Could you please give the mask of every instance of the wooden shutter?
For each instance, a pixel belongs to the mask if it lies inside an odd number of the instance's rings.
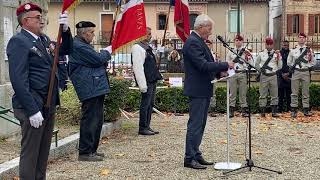
[[[303,14],[299,14],[299,33],[302,32],[304,32],[304,15]]]
[[[287,35],[292,35],[293,31],[293,15],[291,14],[287,14]]]
[[[313,14],[309,14],[309,27],[308,25],[309,29],[309,35],[314,35],[315,31],[315,15]]]

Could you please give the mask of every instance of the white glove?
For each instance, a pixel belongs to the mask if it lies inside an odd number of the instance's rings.
[[[63,32],[66,32],[68,29],[68,15],[66,10],[63,14],[60,13],[59,15],[58,22],[60,25],[63,24]]]
[[[108,51],[111,55],[112,53],[112,46],[110,45],[111,46],[107,46],[107,47],[102,50],[104,50]]]
[[[31,126],[35,128],[39,128],[42,124],[42,122],[44,119],[40,111],[35,114],[29,117],[30,123]]]

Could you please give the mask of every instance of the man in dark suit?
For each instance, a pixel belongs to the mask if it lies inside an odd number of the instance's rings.
[[[204,42],[212,33],[213,21],[206,15],[202,14],[197,17],[194,25],[195,31],[191,33],[191,34],[185,43],[183,49],[185,74],[184,95],[189,96],[189,119],[187,127],[184,166],[185,167],[196,169],[206,169],[206,165],[213,165],[213,162],[208,162],[202,157],[202,153],[199,149],[202,139],[207,119],[208,108],[210,103],[210,99],[213,94],[213,86],[210,82],[220,73],[228,70],[228,68],[233,68],[233,63],[221,62],[223,63],[214,62],[214,59],[210,50]]]
[[[48,111],[44,111],[44,105],[47,99],[50,75],[53,62],[53,57],[49,49],[50,39],[42,33],[43,26],[42,9],[36,5],[31,3],[27,3],[20,6],[16,12],[19,24],[22,28],[21,32],[12,37],[9,42],[7,48],[7,53],[9,61],[9,73],[12,86],[15,92],[12,99],[12,104],[15,117],[20,121],[22,132],[21,149],[19,169],[20,179],[23,180],[46,179],[46,171],[47,163],[51,142],[55,113],[55,106],[59,104],[59,99],[57,77],[55,79],[56,82],[53,90],[52,103],[51,107]],[[72,37],[69,29],[67,25],[67,14],[62,14],[59,18],[59,24],[63,24],[63,29],[62,38],[63,42],[61,50],[61,54],[67,54],[72,44]]]

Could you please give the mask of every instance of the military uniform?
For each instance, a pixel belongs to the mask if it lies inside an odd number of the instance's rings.
[[[298,45],[297,47],[291,50],[288,56],[288,64],[294,71],[292,75],[291,84],[291,92],[292,90],[291,99],[291,106],[293,113],[296,113],[298,105],[298,97],[300,82],[302,85],[302,103],[304,110],[304,114],[307,115],[311,115],[309,112],[309,93],[310,77],[310,73],[309,68],[310,68],[316,64],[315,57],[314,57],[311,49],[307,50],[307,54],[303,57],[304,62],[301,62],[301,63],[294,66],[295,62],[304,51],[306,50],[307,46],[300,46]]]
[[[260,80],[260,86],[259,91],[260,95],[259,100],[259,105],[262,111],[262,116],[264,116],[265,110],[267,104],[267,100],[268,90],[270,93],[271,98],[271,102],[270,104],[272,108],[272,112],[273,116],[276,116],[276,110],[278,103],[278,91],[277,76],[277,72],[282,66],[282,61],[281,57],[280,52],[275,52],[275,50],[268,51],[266,48],[265,50],[259,53],[258,54],[255,64],[256,68],[261,71]],[[269,57],[271,57],[271,59],[268,64],[265,64]]]
[[[50,76],[54,59],[49,49],[50,39],[43,34],[35,34],[35,32],[31,32],[30,27],[20,23],[22,30],[11,38],[7,47],[7,52],[9,63],[9,71],[10,79],[14,92],[12,99],[12,104],[14,112],[14,116],[20,121],[22,138],[21,141],[21,150],[19,166],[19,173],[20,179],[46,179],[46,170],[52,135],[54,124],[56,105],[59,105],[58,76],[55,77],[55,83],[53,88],[52,103],[49,111],[45,110],[44,106],[47,100]],[[62,44],[60,48],[60,54],[68,54],[72,44],[72,37],[69,29],[62,33]],[[27,3],[20,6],[16,11],[17,16],[30,11],[37,11],[42,12],[41,8],[31,3]],[[37,127],[32,124],[32,117],[39,112],[43,115],[42,125]]]
[[[245,63],[236,62],[234,68],[235,66],[235,70],[236,74],[232,77],[231,77],[229,81],[230,87],[230,117],[233,117],[233,113],[236,105],[236,102],[237,92],[239,88],[239,96],[240,106],[242,109],[243,113],[245,113],[247,108],[248,107],[246,98],[247,92],[247,74],[246,76],[247,64]],[[234,53],[230,52],[228,52],[226,57],[226,61],[229,62],[233,62],[233,60],[237,57]],[[234,52],[238,53],[237,54],[241,51],[242,47],[238,49],[236,48],[232,48]],[[245,53],[243,53],[241,57],[245,60],[246,56]]]

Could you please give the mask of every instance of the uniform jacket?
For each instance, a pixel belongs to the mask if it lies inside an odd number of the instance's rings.
[[[301,47],[301,46],[298,45],[297,47],[291,50],[288,56],[288,58],[287,62],[289,66],[293,66],[295,62],[295,61],[300,55],[301,54],[305,51],[306,47],[305,45]],[[301,62],[301,69],[306,69],[311,67],[315,65],[316,63],[315,58],[313,54],[311,49],[310,48],[311,54],[307,53],[303,58],[309,62],[307,63]],[[300,69],[299,65],[296,65],[295,69]],[[302,51],[300,51],[300,48],[302,48]],[[310,55],[310,60],[309,58]]]
[[[107,94],[110,90],[106,72],[105,68],[107,62],[112,58],[109,52],[105,50],[101,50],[100,53],[95,51],[92,45],[89,44],[77,36],[74,39],[73,50],[69,57],[69,76],[77,93],[78,97],[81,102],[88,99],[102,95]]]
[[[213,93],[213,86],[211,83],[212,80],[223,71],[228,71],[228,62],[220,63],[214,62],[214,59],[210,50],[207,46],[202,38],[193,31],[185,43],[183,48],[184,66],[185,73],[184,90],[184,95],[191,97],[211,97]]]
[[[242,71],[246,70],[247,68],[247,64],[245,63],[235,63],[235,70]],[[227,53],[226,60],[228,62],[233,62],[233,61],[237,56],[233,53],[230,51]],[[241,49],[245,47],[240,47],[242,48],[238,49],[235,47],[231,49],[238,54],[241,50]],[[246,56],[244,52],[241,57],[242,57],[244,60]]]
[[[274,73],[278,71],[278,70],[282,68],[282,59],[280,53],[278,58],[277,55],[273,49],[272,51],[271,49],[270,54],[273,54],[273,56],[269,63],[268,64],[269,67],[273,69],[272,70],[266,69],[265,70],[266,73]],[[269,57],[267,49],[263,50],[264,51],[259,52],[257,58],[255,62],[255,67],[259,70],[260,70]]]
[[[33,115],[39,111],[43,112],[43,107],[46,102],[50,77],[53,61],[53,56],[49,49],[50,40],[47,36],[43,35],[40,36],[42,42],[34,38],[30,33],[23,29],[22,28],[21,32],[12,37],[9,42],[7,48],[7,52],[9,63],[9,73],[14,93],[12,100],[12,105],[14,109],[23,109],[25,113],[29,116]],[[70,52],[72,44],[72,37],[69,29],[68,31],[62,33],[62,43],[60,51],[60,54],[67,54]],[[59,98],[57,84],[58,80],[56,75],[56,82],[53,90],[52,105],[59,105]]]

